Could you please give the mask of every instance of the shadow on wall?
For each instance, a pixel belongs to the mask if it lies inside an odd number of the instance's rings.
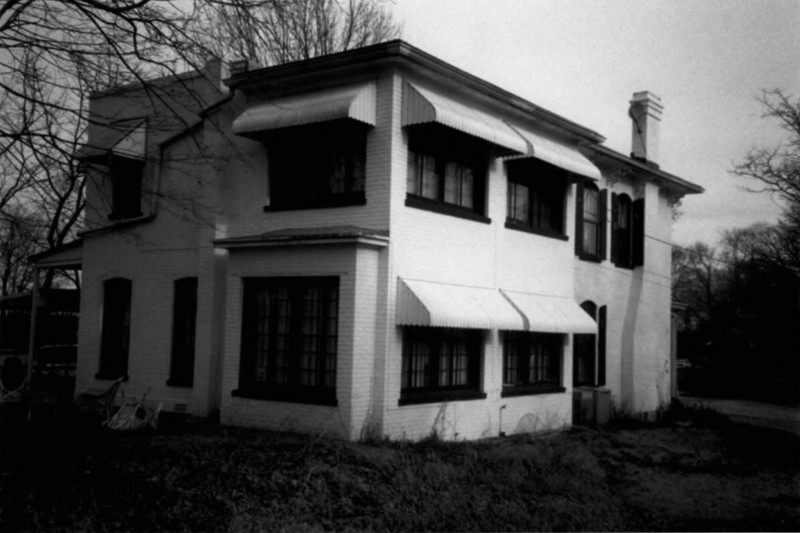
[[[636,406],[635,397],[635,366],[636,344],[635,337],[640,309],[641,296],[643,287],[643,269],[635,269],[632,274],[630,289],[624,321],[623,334],[621,341],[621,396],[620,400],[623,410],[634,411]]]

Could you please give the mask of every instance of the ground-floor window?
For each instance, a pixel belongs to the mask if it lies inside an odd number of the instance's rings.
[[[117,379],[121,377],[127,378],[129,352],[132,284],[131,280],[124,278],[113,278],[103,282],[103,298],[101,348],[97,379]]]
[[[294,278],[249,278],[244,280],[241,356],[239,388],[234,394],[242,396],[308,403],[336,404],[336,370],[337,358],[339,279],[335,277],[298,277]]]
[[[404,327],[403,332],[403,356],[401,394],[400,404],[434,402],[443,401],[447,399],[468,399],[486,396],[480,393],[480,367],[483,342],[483,333],[479,330],[426,327]]]
[[[547,392],[557,392],[565,390],[562,383],[562,360],[564,336],[560,334],[533,332],[506,332],[503,336],[503,396]]]
[[[191,387],[193,383],[195,348],[198,279],[194,277],[180,278],[174,282],[173,298],[172,346],[171,353],[170,376],[166,384],[172,386]]]
[[[586,301],[581,304],[584,311],[592,317],[598,324],[598,334],[574,334],[573,366],[573,386],[582,386],[587,387],[604,386],[606,382],[606,324],[607,306],[598,307],[594,302]]]

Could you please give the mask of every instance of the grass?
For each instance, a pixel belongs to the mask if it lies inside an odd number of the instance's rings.
[[[218,426],[190,421],[152,432],[118,433],[52,423],[28,424],[11,439],[5,429],[0,440],[0,530],[165,531],[392,531],[773,530],[800,529],[800,441],[792,434],[733,425],[702,412],[695,421],[690,413],[682,413],[679,426],[670,420],[660,424],[619,421],[606,431],[582,429],[544,438],[522,436],[476,443],[449,443],[432,438],[418,443],[400,442],[346,443],[325,438]]]

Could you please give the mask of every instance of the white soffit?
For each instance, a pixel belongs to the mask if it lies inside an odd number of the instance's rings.
[[[128,132],[118,141],[111,147],[112,154],[128,158],[144,160],[146,152],[146,122],[143,121],[137,126]]]
[[[570,298],[511,291],[501,290],[502,294],[518,309],[524,314],[528,322],[526,329],[530,331],[557,333],[580,333],[597,334],[597,324],[579,305]]]
[[[480,329],[525,330],[525,325],[523,318],[497,289],[463,286],[416,280],[399,279],[398,285],[396,325],[427,326]]]
[[[407,82],[404,85],[402,111],[402,126],[430,123],[437,123],[482,139],[516,154],[525,154],[529,151],[526,142],[507,124],[502,120],[431,91]]]
[[[332,89],[274,100],[250,107],[241,115],[234,120],[232,128],[235,134],[245,134],[348,118],[374,126],[376,122],[376,83],[371,83]]]
[[[544,136],[516,126],[510,126],[525,140],[527,147],[526,156],[536,158],[574,173],[597,180],[601,179],[601,172],[593,163],[575,148],[557,142]]]

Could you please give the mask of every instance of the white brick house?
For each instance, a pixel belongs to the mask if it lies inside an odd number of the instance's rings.
[[[77,389],[96,388],[124,374],[127,389],[163,401],[166,409],[201,415],[219,413],[222,423],[327,433],[352,440],[368,435],[417,439],[435,432],[445,438],[468,439],[557,428],[573,423],[573,397],[606,390],[615,404],[635,412],[651,413],[670,401],[670,261],[671,207],[680,197],[703,189],[660,170],[655,162],[661,107],[649,92],[633,95],[634,154],[631,158],[602,146],[604,137],[438,60],[400,40],[392,42],[283,66],[249,70],[242,62],[229,74],[213,64],[202,73],[158,81],[164,98],[145,98],[142,88],[130,87],[94,97],[91,108],[97,122],[81,155],[92,172],[81,258],[83,272]],[[57,264],[58,250],[41,259]]]

